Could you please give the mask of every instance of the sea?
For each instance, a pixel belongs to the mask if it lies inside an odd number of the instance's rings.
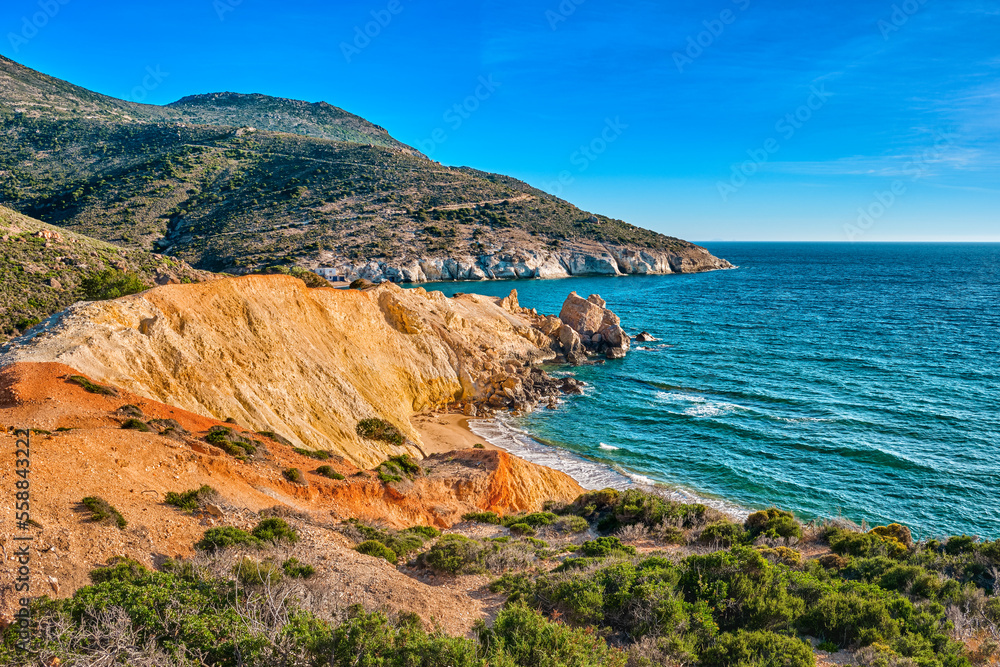
[[[962,533],[995,540],[1000,533],[1000,244],[840,243],[706,243],[711,252],[736,264],[738,269],[687,275],[600,277],[491,282],[431,283],[425,289],[504,296],[516,288],[521,305],[556,315],[569,292],[601,295],[631,335],[646,331],[658,341],[634,344],[626,358],[592,366],[547,368],[553,375],[572,375],[586,383],[585,395],[565,398],[556,409],[543,408],[523,416],[473,422],[472,427],[483,438],[518,455],[567,472],[587,488],[654,486],[683,501],[708,503],[737,516],[772,506],[794,511],[803,520],[842,517],[871,525],[901,522],[923,539]]]

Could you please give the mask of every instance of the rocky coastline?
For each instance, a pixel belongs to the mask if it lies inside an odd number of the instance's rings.
[[[325,271],[347,280],[366,279],[373,282],[420,283],[443,281],[467,281],[566,278],[576,276],[658,275],[692,273],[735,268],[729,261],[714,256],[700,246],[686,245],[675,250],[662,250],[605,244],[588,241],[576,241],[563,244],[559,249],[515,243],[489,249],[479,254],[463,253],[439,257],[405,257],[357,262],[331,255],[309,263],[306,268]]]

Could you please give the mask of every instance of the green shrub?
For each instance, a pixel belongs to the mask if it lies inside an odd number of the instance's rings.
[[[906,556],[908,551],[904,545],[891,536],[884,536],[874,533],[861,533],[844,530],[835,530],[827,532],[827,539],[833,551],[838,554],[859,557],[871,557],[883,555],[898,559]]]
[[[374,540],[368,540],[355,546],[354,549],[360,553],[371,556],[383,559],[391,563],[397,562],[397,554],[391,549],[381,542]]]
[[[510,524],[509,529],[512,535],[523,535],[532,536],[536,534],[535,529],[530,525],[526,523],[519,523]]]
[[[526,524],[532,528],[536,528],[553,524],[560,518],[552,512],[536,512],[522,515],[514,515],[508,516],[503,519],[502,524],[507,527],[511,527],[517,524]]]
[[[287,468],[282,473],[286,480],[295,484],[302,485],[306,485],[307,482],[302,472],[299,468]]]
[[[699,541],[704,544],[722,544],[727,546],[731,546],[739,543],[743,540],[745,533],[744,527],[729,520],[724,519],[711,523],[705,527],[699,537]]]
[[[429,532],[435,529],[424,527],[417,527],[400,532],[375,528],[352,519],[347,522],[367,540],[380,542],[394,553],[397,558],[405,558],[411,553],[423,547],[425,540],[429,538]]]
[[[314,575],[316,571],[315,567],[309,564],[301,563],[297,558],[292,557],[282,562],[282,569],[287,576],[293,578],[308,578]]]
[[[213,426],[205,437],[205,441],[222,449],[231,455],[239,458],[243,458],[256,454],[256,447],[252,441],[238,433],[232,428],[220,426]]]
[[[72,382],[79,385],[84,388],[87,392],[101,395],[114,396],[118,393],[116,389],[94,383],[84,376],[77,375],[72,375],[67,379]]]
[[[483,550],[481,543],[476,540],[457,534],[449,534],[442,537],[426,552],[421,555],[420,561],[422,565],[436,571],[452,574],[475,572],[481,569],[479,560]]]
[[[494,512],[490,511],[485,511],[483,512],[475,512],[467,513],[462,516],[462,520],[495,525],[500,525],[502,522],[501,518]]]
[[[267,561],[261,562],[244,556],[240,561],[233,569],[234,574],[240,582],[247,586],[264,585],[275,585],[282,579],[282,570],[275,564]]]
[[[90,274],[81,280],[80,286],[87,300],[92,301],[114,299],[143,291],[150,287],[134,274],[111,268]]]
[[[844,592],[838,592],[824,596],[808,610],[799,622],[799,626],[803,631],[845,647],[853,644],[868,645],[878,641],[886,642],[895,639],[899,634],[899,627],[884,600],[867,598],[857,594]]]
[[[380,480],[384,483],[399,482],[405,478],[412,479],[422,473],[422,469],[406,454],[391,457],[377,467],[376,470]]]
[[[556,524],[556,528],[561,532],[573,534],[583,532],[589,529],[589,523],[583,517],[577,516],[568,516],[560,519]]]
[[[963,535],[950,537],[944,545],[944,551],[951,555],[956,555],[964,553],[970,553],[974,551],[976,546],[976,538],[969,536]]]
[[[260,521],[252,531],[252,536],[262,542],[275,542],[286,541],[292,543],[298,542],[299,537],[295,530],[290,527],[283,519],[275,517],[270,517]]]
[[[440,536],[440,530],[430,526],[425,526],[419,525],[407,528],[403,532],[416,534],[426,539],[433,539]]]
[[[129,418],[122,423],[121,428],[129,430],[137,430],[143,432],[150,432],[151,430],[149,426],[144,422],[138,419],[133,418]]]
[[[197,489],[189,490],[181,493],[173,492],[167,492],[165,496],[165,503],[179,508],[188,512],[192,512],[207,503],[215,499],[218,495],[216,491],[209,485],[204,485]]]
[[[112,505],[102,498],[95,496],[89,496],[82,499],[82,503],[91,513],[91,519],[96,522],[113,522],[119,529],[123,529],[127,526],[127,522],[121,514]]]
[[[319,474],[330,479],[339,480],[344,480],[345,476],[334,469],[328,465],[324,465],[318,467],[316,471]]]
[[[356,432],[360,437],[368,439],[381,440],[397,446],[401,446],[405,443],[405,439],[401,432],[392,424],[384,420],[376,418],[369,418],[359,421],[356,427]]]
[[[473,448],[478,449],[485,449],[485,445],[481,444],[482,443],[478,443],[473,445]]]
[[[781,563],[789,567],[797,567],[801,565],[803,560],[802,553],[792,548],[781,546],[773,548],[760,548],[759,550],[762,555],[775,562]]]
[[[760,537],[775,538],[802,538],[802,527],[795,519],[792,513],[775,508],[771,508],[766,510],[753,513],[746,519],[744,526],[752,540]]]
[[[623,544],[619,538],[615,537],[600,537],[596,539],[584,542],[579,548],[578,551],[588,557],[601,558],[614,555],[625,556],[634,556],[637,552],[635,547]]]
[[[293,448],[294,452],[301,455],[318,460],[328,460],[331,456],[330,452],[319,450],[310,450],[302,448]]]
[[[748,632],[740,630],[734,633],[725,633],[719,636],[714,644],[702,653],[700,663],[704,667],[814,667],[815,657],[809,644],[801,640],[765,631]]]
[[[238,528],[230,526],[209,528],[204,534],[201,540],[194,544],[196,549],[213,552],[236,546],[245,546],[255,548],[261,547],[261,541],[248,533]]]
[[[523,667],[623,667],[627,664],[627,655],[618,649],[612,648],[596,633],[571,628],[548,620],[536,612],[520,605],[512,605],[500,611],[491,629],[480,626],[478,631],[481,644],[489,646],[494,657],[490,664],[498,666]]]
[[[702,504],[687,504],[675,502],[656,494],[632,488],[622,492],[610,489],[585,493],[563,510],[564,513],[578,515],[597,525],[598,530],[604,533],[612,533],[624,526],[639,524],[658,532],[668,529],[697,529],[725,517],[721,513]]]
[[[150,570],[136,560],[125,558],[116,558],[112,564],[107,567],[102,567],[92,570],[89,575],[92,583],[97,584],[105,582],[131,582],[144,576]]]

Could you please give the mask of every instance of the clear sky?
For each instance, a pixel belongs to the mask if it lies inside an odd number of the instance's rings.
[[[367,118],[439,161],[513,175],[592,210],[691,240],[1000,240],[1000,2],[980,0],[844,0],[833,2],[770,0],[672,0],[664,2],[600,0],[326,0],[176,0],[150,3],[116,0],[5,0],[0,11],[0,53],[31,67],[109,95],[160,104],[191,94],[220,91],[253,92],[330,103]]]

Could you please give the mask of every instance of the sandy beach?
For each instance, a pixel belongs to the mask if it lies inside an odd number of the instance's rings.
[[[461,414],[416,414],[411,417],[411,423],[420,436],[424,452],[428,455],[470,448],[477,444],[482,444],[487,449],[498,449],[472,432],[469,428],[469,418]]]

